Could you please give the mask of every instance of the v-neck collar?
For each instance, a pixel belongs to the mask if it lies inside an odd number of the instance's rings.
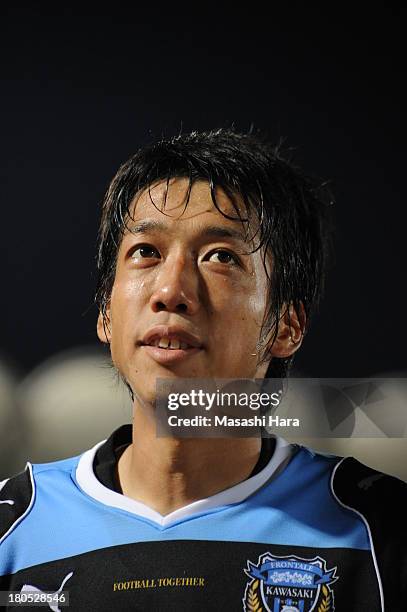
[[[77,483],[82,491],[97,501],[108,506],[124,510],[139,517],[144,518],[164,528],[199,514],[208,513],[220,508],[241,502],[254,493],[270,480],[277,470],[289,457],[292,453],[293,446],[282,438],[276,437],[276,442],[274,452],[268,463],[260,472],[237,484],[211,496],[195,501],[164,516],[146,505],[104,486],[95,475],[93,466],[96,453],[106,442],[105,439],[87,451],[80,457],[75,474]]]

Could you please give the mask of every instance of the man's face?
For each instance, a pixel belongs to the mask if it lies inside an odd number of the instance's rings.
[[[128,225],[132,231],[125,233],[118,253],[116,273],[108,313],[110,324],[109,337],[113,362],[138,396],[145,401],[154,400],[156,379],[169,377],[200,378],[245,378],[264,377],[267,365],[258,368],[256,344],[260,336],[260,328],[266,308],[267,280],[260,251],[250,255],[252,247],[244,242],[244,228],[241,222],[225,218],[213,205],[208,182],[194,182],[186,210],[183,214],[188,183],[187,179],[175,179],[170,182],[164,213],[161,212],[167,183],[161,182],[149,191],[159,211],[152,203],[148,192],[143,192],[135,199]],[[236,218],[236,212],[224,191],[217,189],[217,202],[223,212]],[[106,341],[100,319],[97,331],[100,339]],[[156,346],[161,341],[162,348]]]

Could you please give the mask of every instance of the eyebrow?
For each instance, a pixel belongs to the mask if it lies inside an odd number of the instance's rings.
[[[231,238],[246,243],[247,241],[244,235],[239,231],[232,228],[216,226],[207,226],[198,234],[203,237]],[[165,224],[159,221],[149,220],[145,220],[128,227],[130,233],[137,235],[150,232],[152,233],[156,232],[165,231],[169,228]]]

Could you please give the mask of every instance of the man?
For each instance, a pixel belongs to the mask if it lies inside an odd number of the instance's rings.
[[[26,594],[48,591],[55,593],[54,610],[63,608],[57,595],[66,591],[73,610],[298,610],[405,610],[407,606],[406,530],[402,518],[406,508],[406,486],[398,480],[377,473],[353,460],[321,455],[277,437],[157,437],[156,432],[156,379],[259,379],[286,375],[321,294],[326,264],[328,203],[317,186],[260,137],[223,130],[181,136],[143,149],[122,166],[111,183],[104,202],[99,239],[98,337],[109,345],[114,366],[129,389],[134,402],[133,426],[124,426],[82,456],[32,467],[0,485],[0,589]]]

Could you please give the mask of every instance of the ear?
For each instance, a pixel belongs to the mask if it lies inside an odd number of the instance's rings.
[[[97,334],[100,341],[104,343],[110,344],[111,340],[110,319],[110,307],[108,307],[106,311],[106,316],[104,320],[103,313],[99,311],[97,322]]]
[[[305,333],[306,321],[306,316],[304,307],[301,302],[297,310],[292,304],[285,308],[278,324],[278,332],[275,340],[270,349],[270,353],[272,357],[283,358],[287,358],[293,355],[300,347]]]

